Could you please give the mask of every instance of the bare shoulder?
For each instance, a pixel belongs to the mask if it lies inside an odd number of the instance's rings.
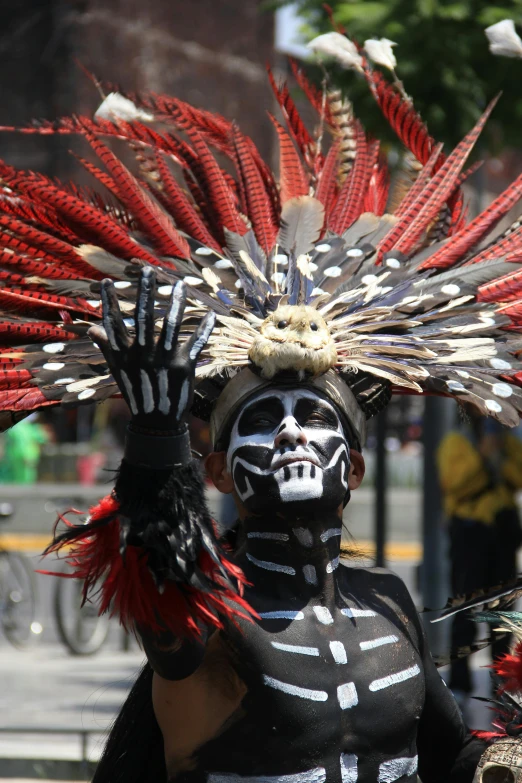
[[[340,560],[339,576],[343,587],[357,593],[367,593],[395,603],[410,616],[418,616],[410,594],[403,580],[395,573],[388,569],[380,567],[363,567],[346,560]]]

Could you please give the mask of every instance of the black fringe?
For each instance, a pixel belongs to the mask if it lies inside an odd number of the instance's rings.
[[[142,548],[148,556],[148,567],[160,591],[167,580],[190,584],[195,589],[205,592],[216,590],[216,584],[207,578],[197,564],[202,549],[208,553],[229,585],[221,560],[224,555],[218,543],[206,502],[203,476],[198,461],[194,460],[188,465],[166,470],[150,470],[130,464],[123,460],[118,473],[114,491],[120,505],[121,549],[123,557],[126,545],[134,545]]]
[[[167,783],[167,775],[164,757],[164,747],[162,734],[154,714],[152,702],[152,684],[153,670],[147,662],[139,675],[111,728],[109,736],[91,783]]]

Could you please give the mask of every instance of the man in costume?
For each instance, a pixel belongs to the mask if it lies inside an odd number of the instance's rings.
[[[105,167],[81,162],[111,194],[111,199],[1,164],[2,196],[0,203],[2,337],[0,406],[6,427],[30,410],[49,405],[75,406],[122,394],[132,412],[125,452],[113,492],[93,509],[86,524],[68,526],[51,548],[72,542],[69,558],[88,592],[98,584],[103,612],[110,608],[141,636],[149,661],[114,726],[95,781],[197,781],[391,783],[396,780],[470,781],[485,741],[468,735],[452,697],[435,670],[412,602],[399,579],[386,571],[344,566],[340,560],[341,510],[362,479],[365,420],[383,408],[394,391],[451,395],[508,425],[518,424],[522,403],[519,329],[521,314],[520,226],[476,249],[520,195],[521,177],[475,220],[467,223],[460,186],[467,175],[464,164],[493,106],[448,157],[432,139],[408,99],[351,45],[358,67],[391,124],[422,169],[408,188],[397,185],[392,198],[386,161],[337,92],[317,93],[297,68],[294,73],[318,115],[318,130],[308,132],[286,86],[273,85],[288,131],[272,117],[281,145],[279,181],[235,124],[167,96],[108,96],[94,119],[72,117],[30,127],[27,132],[82,133]],[[186,419],[189,410],[210,422],[214,451],[207,460],[207,470],[220,491],[234,493],[239,514],[238,539],[232,548],[219,540],[205,505],[202,477],[191,455]],[[131,173],[100,138],[125,139],[137,155],[141,178]],[[228,157],[235,175],[220,166],[211,148]],[[350,42],[333,33],[342,52]]]

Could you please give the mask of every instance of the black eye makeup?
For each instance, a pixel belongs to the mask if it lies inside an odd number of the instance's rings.
[[[299,400],[296,405],[294,414],[297,421],[302,427],[312,427],[334,429],[338,429],[339,423],[336,414],[330,407],[318,399],[303,398]]]
[[[284,415],[284,408],[282,403],[278,398],[270,397],[258,401],[253,403],[242,413],[238,425],[238,433],[240,437],[261,433],[272,432],[281,421]]]

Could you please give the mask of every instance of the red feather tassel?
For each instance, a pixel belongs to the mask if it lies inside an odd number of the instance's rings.
[[[495,673],[502,681],[501,691],[507,691],[511,693],[516,693],[522,691],[522,642],[518,642],[512,654],[506,653],[495,660],[491,667]]]
[[[84,580],[84,602],[94,589],[100,598],[99,614],[110,610],[112,615],[117,615],[125,628],[146,627],[157,633],[166,629],[178,636],[196,636],[200,634],[197,621],[220,628],[224,627],[220,617],[249,619],[256,614],[242,597],[228,588],[220,576],[209,555],[202,554],[199,565],[206,575],[223,584],[222,590],[206,594],[181,583],[167,582],[163,593],[159,592],[147,567],[147,558],[142,549],[134,546],[127,546],[123,557],[120,551],[120,528],[118,518],[119,504],[113,495],[108,495],[90,510],[89,524],[101,523],[95,528],[76,538],[65,559],[74,571],[68,576]],[[242,572],[226,559],[222,559],[223,568],[241,585],[246,584]],[[61,542],[47,548],[46,554],[60,550]],[[73,523],[62,518],[71,528]]]

